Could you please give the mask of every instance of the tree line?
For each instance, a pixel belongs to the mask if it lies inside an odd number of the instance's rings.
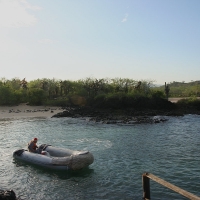
[[[14,78],[10,80],[1,77],[0,82],[0,105],[15,105],[28,102],[31,105],[44,105],[67,106],[75,105],[80,106],[92,106],[110,108],[117,108],[139,106],[145,106],[150,104],[156,107],[158,99],[166,99],[165,86],[155,87],[153,81],[137,81],[132,79],[122,78],[109,79],[109,78],[104,79],[88,78],[76,81],[66,80],[48,79],[46,78],[28,81],[24,77],[23,81],[18,78]],[[181,86],[177,87],[169,83],[169,97],[174,97],[174,94],[190,96],[195,94],[199,96],[199,85],[195,84],[193,87],[198,89],[198,92],[189,87],[186,90],[186,85],[184,85],[184,90]]]

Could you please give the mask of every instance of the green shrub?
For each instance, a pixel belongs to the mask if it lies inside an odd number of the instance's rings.
[[[200,110],[200,100],[195,97],[190,97],[192,98],[182,99],[177,102],[177,106],[180,108],[193,108],[197,110]]]
[[[16,105],[20,103],[21,98],[21,94],[18,92],[13,91],[10,87],[2,86],[0,88],[0,105]]]
[[[37,88],[32,88],[30,89],[29,89],[28,93],[28,97],[29,105],[43,105],[43,104],[47,98],[45,91],[41,89]]]
[[[164,98],[165,96],[164,92],[160,91],[152,91],[151,95],[153,99],[154,98]]]
[[[91,104],[92,106],[97,107],[104,107],[106,95],[105,94],[101,94],[96,96]]]
[[[49,100],[45,101],[44,105],[45,103],[45,105],[63,107],[70,106],[70,103],[68,98],[61,99],[59,98],[60,99]]]

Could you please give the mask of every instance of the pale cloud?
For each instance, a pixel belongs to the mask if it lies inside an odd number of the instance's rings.
[[[19,0],[19,2],[20,2],[25,5],[23,6],[25,7],[32,10],[36,11],[37,10],[41,10],[41,7],[37,6],[34,6],[28,3],[27,0]]]
[[[33,11],[40,10],[41,8],[37,6],[33,6],[26,1],[28,0],[0,0],[0,27],[13,27],[17,28],[20,27],[27,27],[36,24],[37,20],[37,19],[34,15],[30,14],[29,15],[28,9]]]
[[[125,14],[125,15],[121,22],[123,23],[127,21],[128,15],[129,14]]]

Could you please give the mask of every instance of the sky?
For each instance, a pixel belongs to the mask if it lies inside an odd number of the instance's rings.
[[[0,78],[12,79],[17,78],[23,79],[24,77],[28,81],[45,78],[51,79],[68,80],[72,81],[89,78],[126,78],[136,80],[152,81],[156,84],[160,84],[169,83],[174,81],[181,82],[188,82],[200,80],[200,0],[169,0],[165,1],[157,0],[51,0],[0,0]]]

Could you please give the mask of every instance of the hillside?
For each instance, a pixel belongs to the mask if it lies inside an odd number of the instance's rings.
[[[182,82],[177,82],[173,81],[175,82],[168,83],[168,85],[170,89],[169,93],[169,97],[200,97],[200,81],[193,81],[188,83]],[[161,85],[163,86],[155,87],[154,90],[163,91],[161,92],[165,91],[165,85]]]

